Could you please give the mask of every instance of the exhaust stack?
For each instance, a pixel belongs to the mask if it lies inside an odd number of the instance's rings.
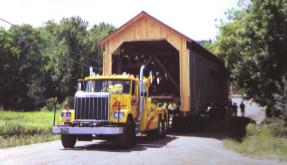
[[[139,86],[140,100],[139,113],[140,111],[139,119],[141,119],[141,115],[144,108],[144,104],[145,98],[147,94],[144,82],[144,78],[143,73],[144,75],[144,70],[145,66],[143,64],[140,69],[140,77]]]
[[[91,67],[89,68],[90,74],[91,77],[94,73],[93,72],[93,67]]]

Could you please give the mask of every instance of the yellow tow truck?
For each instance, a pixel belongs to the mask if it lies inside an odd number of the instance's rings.
[[[79,80],[77,92],[75,93],[74,104],[74,108],[65,107],[61,114],[57,125],[52,128],[52,132],[56,134],[61,134],[61,141],[64,148],[71,148],[75,146],[76,141],[89,140],[97,138],[108,139],[112,139],[113,143],[122,148],[126,148],[131,146],[134,144],[137,133],[145,133],[154,135],[158,137],[163,137],[166,135],[167,125],[167,119],[168,113],[166,109],[155,102],[149,95],[150,78],[143,77],[144,67],[143,65],[140,70],[140,77],[138,78],[128,74],[104,76],[96,75],[90,68],[90,75],[83,80]]]

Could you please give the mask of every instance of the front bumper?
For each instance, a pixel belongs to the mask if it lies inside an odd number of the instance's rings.
[[[57,134],[70,134],[77,135],[75,134],[82,135],[115,135],[122,134],[123,132],[123,127],[80,127],[62,126],[54,126],[52,129],[52,133]]]

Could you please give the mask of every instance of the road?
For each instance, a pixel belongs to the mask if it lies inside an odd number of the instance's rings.
[[[219,135],[218,137],[212,135],[211,137],[207,137],[196,135],[184,134],[182,135],[169,135],[163,139],[153,139],[143,136],[137,137],[137,145],[128,150],[119,150],[109,143],[105,141],[96,140],[92,142],[77,142],[75,149],[63,149],[60,141],[55,141],[18,147],[0,150],[0,165],[67,165],[87,165],[91,164],[102,165],[110,165],[115,164],[119,165],[134,164],[150,165],[154,164],[175,165],[195,164],[202,165],[224,164],[231,165],[276,165],[287,164],[287,162],[282,162],[274,160],[259,160],[250,158],[228,150],[224,149]]]

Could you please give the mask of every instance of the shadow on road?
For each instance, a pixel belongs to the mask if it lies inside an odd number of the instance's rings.
[[[206,124],[204,128],[204,129],[199,130],[195,131],[187,128],[174,130],[170,130],[169,134],[172,135],[189,136],[202,137],[211,138],[215,138],[220,140],[228,138],[231,138],[238,141],[241,141],[242,139],[246,134],[246,128],[249,123],[254,123],[255,125],[255,121],[246,117],[233,117],[230,122],[230,124],[227,128],[227,126],[222,126],[222,124],[218,124],[221,122],[219,120],[215,123],[204,123]]]
[[[246,128],[249,123],[255,123],[254,121],[248,118],[244,117],[235,117],[231,119],[229,127],[223,127],[219,125],[221,124],[215,123],[204,123],[209,125],[205,126],[205,129],[200,131],[196,131],[189,129],[185,125],[184,129],[170,130],[168,134],[165,138],[160,139],[148,136],[140,135],[142,136],[137,136],[136,141],[136,145],[128,149],[120,149],[111,142],[109,141],[92,141],[97,143],[92,143],[88,145],[77,146],[71,149],[64,149],[67,150],[78,150],[99,151],[122,152],[141,151],[145,150],[149,148],[160,148],[166,146],[170,142],[178,138],[175,136],[191,136],[198,137],[215,138],[220,140],[228,138],[231,138],[235,140],[241,141],[246,134]]]
[[[170,142],[176,139],[177,137],[170,135],[166,136],[165,138],[157,139],[159,138],[154,138],[149,136],[145,136],[141,135],[142,136],[137,136],[136,141],[136,145],[128,149],[120,149],[111,142],[109,141],[102,141],[95,143],[94,143],[87,145],[81,146],[77,146],[71,149],[64,149],[67,150],[81,150],[100,151],[121,152],[141,151],[145,150],[149,148],[160,148],[165,146]]]

